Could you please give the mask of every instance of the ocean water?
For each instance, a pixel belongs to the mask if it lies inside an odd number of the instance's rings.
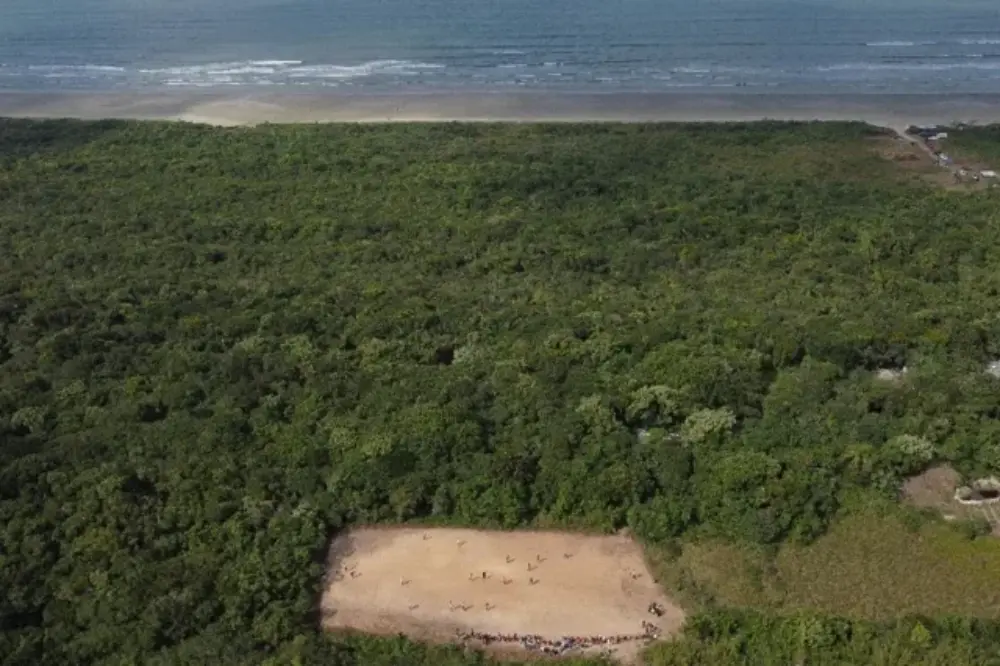
[[[1000,92],[1000,0],[1,0],[0,5],[0,89],[25,90],[306,87],[366,91],[509,90],[513,88],[578,91],[912,92],[947,93]]]

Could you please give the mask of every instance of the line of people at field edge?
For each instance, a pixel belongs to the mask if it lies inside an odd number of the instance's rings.
[[[488,645],[492,643],[520,643],[523,647],[533,650],[539,650],[545,653],[558,654],[575,649],[583,649],[598,646],[616,645],[637,640],[649,640],[657,637],[660,631],[654,624],[643,621],[644,634],[627,634],[607,636],[571,636],[556,640],[546,639],[538,635],[524,635],[516,633],[508,634],[497,634],[474,631],[459,632],[462,641],[476,640]]]

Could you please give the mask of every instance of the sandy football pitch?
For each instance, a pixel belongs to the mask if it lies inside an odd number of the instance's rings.
[[[459,641],[496,648],[565,654],[608,652],[624,660],[631,660],[648,640],[643,633],[665,636],[678,632],[685,614],[663,594],[648,571],[639,545],[624,536],[589,536],[551,532],[493,532],[458,529],[391,528],[363,528],[339,536],[331,546],[328,575],[322,599],[323,623],[326,629],[350,629],[373,633],[402,633],[424,640]],[[583,637],[585,647],[568,650],[563,637]],[[649,607],[658,603],[663,615],[650,614]],[[528,635],[544,639],[521,640]]]

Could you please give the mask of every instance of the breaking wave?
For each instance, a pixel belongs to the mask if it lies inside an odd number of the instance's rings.
[[[106,64],[56,65],[20,65],[0,63],[0,86],[24,89],[52,87],[76,89],[166,87],[213,88],[274,86],[388,88],[411,87],[437,89],[490,88],[517,85],[533,87],[622,88],[649,90],[670,88],[775,87],[825,90],[827,85],[886,88],[898,84],[901,89],[940,88],[958,83],[989,88],[1000,82],[1000,53],[990,53],[991,49],[980,47],[981,53],[922,55],[915,51],[889,52],[878,58],[814,64],[779,63],[754,66],[696,60],[684,62],[660,62],[631,58],[600,61],[570,57],[560,61],[519,55],[509,48],[493,59],[447,64],[400,59],[381,59],[353,64],[314,63],[295,59],[262,59],[226,61],[201,64],[128,67]],[[889,46],[916,42],[878,42]]]
[[[866,42],[864,46],[872,48],[908,48],[930,46],[944,46],[958,44],[958,45],[971,46],[1000,45],[1000,38],[990,37],[980,37],[978,38],[962,38],[954,40],[945,40],[941,41],[927,40],[890,40]]]
[[[196,65],[132,68],[112,65],[87,64],[83,65],[33,65],[19,66],[0,63],[0,76],[8,79],[15,78],[54,80],[66,86],[107,83],[114,85],[154,85],[208,87],[216,85],[279,85],[316,83],[322,85],[345,83],[364,78],[379,78],[412,77],[446,68],[440,64],[393,59],[375,60],[355,65],[310,64],[300,60],[267,59],[211,63]]]
[[[303,79],[346,81],[359,78],[383,75],[390,76],[413,76],[425,71],[443,69],[444,65],[403,60],[388,59],[371,61],[356,65],[307,64],[299,60],[257,60],[178,67],[157,68],[137,70],[145,78],[167,77],[173,82],[189,82],[194,85],[201,84],[241,82],[256,83],[263,77],[272,83],[284,83]],[[248,77],[251,81],[240,81]]]
[[[889,63],[869,63],[861,62],[836,64],[816,67],[817,72],[882,72],[901,71],[924,72],[937,72],[955,70],[1000,70],[1000,61],[971,60],[960,62],[926,63],[893,62]]]
[[[864,44],[868,47],[877,48],[903,48],[934,45],[936,42],[920,41],[877,41],[875,42],[871,42]]]

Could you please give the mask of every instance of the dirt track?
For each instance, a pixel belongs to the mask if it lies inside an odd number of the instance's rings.
[[[490,532],[454,529],[366,528],[341,536],[331,545],[330,570],[322,602],[324,627],[378,633],[404,633],[420,639],[454,641],[460,633],[477,632],[499,635],[537,635],[552,641],[568,636],[611,636],[643,634],[645,621],[656,625],[662,637],[677,633],[684,621],[684,612],[664,596],[646,568],[639,545],[621,536],[600,537],[548,532]],[[616,646],[612,652],[625,661],[634,658],[645,641],[631,639]],[[666,611],[661,618],[649,614],[647,608],[655,601]],[[494,647],[518,647],[509,643]]]

